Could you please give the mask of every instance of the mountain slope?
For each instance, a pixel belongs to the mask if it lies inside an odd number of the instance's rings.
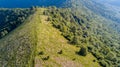
[[[56,29],[47,21],[46,22],[47,16],[43,15],[44,10],[43,8],[41,9],[37,9],[37,10],[34,15],[31,16],[20,26],[0,40],[0,65],[1,67],[4,66],[10,67],[14,66],[21,67],[33,67],[31,66],[35,65],[35,67],[40,67],[38,66],[47,67],[45,66],[60,67],[66,66],[75,67],[80,67],[78,66],[85,67],[91,67],[95,66],[96,67],[100,67],[100,66],[97,62],[93,62],[93,60],[95,60],[97,61],[95,57],[90,53],[88,53],[88,55],[84,57],[77,54],[75,53],[79,51],[80,47],[78,47],[68,44],[68,41],[62,36],[60,31]],[[48,56],[49,56],[49,59],[47,60],[44,59]],[[62,50],[62,54],[58,54],[58,53]],[[43,53],[43,55],[40,55],[41,50]]]
[[[14,9],[0,8],[0,38],[4,37],[4,36],[13,30],[21,24],[24,23],[24,22],[29,16],[30,15],[34,13],[34,12],[31,7],[31,9],[28,8],[24,9],[19,8],[15,9]]]
[[[23,44],[26,42],[31,43],[34,39],[37,39],[38,41],[34,43],[37,43],[37,49],[35,61],[35,66],[40,65],[38,64],[45,66],[50,66],[55,65],[62,66],[63,63],[61,63],[65,61],[66,65],[68,65],[70,63],[74,65],[78,65],[79,61],[81,66],[91,66],[91,64],[95,64],[92,62],[96,62],[95,67],[99,64],[96,63],[97,62],[104,67],[116,67],[120,66],[120,41],[119,42],[120,38],[120,24],[118,23],[116,23],[116,19],[114,17],[115,13],[105,9],[105,8],[107,8],[102,5],[97,3],[92,0],[88,1],[84,0],[79,0],[73,1],[75,0],[69,0],[71,1],[67,2],[68,0],[61,1],[53,0],[51,2],[48,0],[40,0],[42,1],[40,7],[43,3],[43,6],[53,6],[51,5],[58,6],[56,7],[50,7],[46,8],[45,11],[42,9],[38,9],[34,15],[30,20],[30,21],[34,23],[29,26],[27,26],[31,28],[28,30],[29,32],[33,30],[30,30],[31,29],[35,28],[34,30],[35,36],[33,35],[30,35],[30,38],[28,38],[30,41],[24,41],[23,39]],[[87,56],[83,57],[79,56],[77,52],[80,51],[78,50],[84,46],[87,51],[88,48],[88,52]],[[14,36],[14,34],[12,38],[13,40],[9,42],[7,39],[3,40],[7,42],[5,43],[4,44],[1,40],[0,42],[3,44],[1,45],[8,44],[6,45],[14,43]],[[59,62],[55,60],[55,58],[56,56],[61,58],[62,59],[63,59],[62,62]],[[92,57],[91,59],[87,60],[88,61],[90,61],[90,64],[85,62],[87,61],[85,60],[90,57]],[[3,54],[1,59],[7,59],[4,57],[2,57],[6,54]],[[18,39],[17,43],[21,44],[21,41],[19,40]],[[8,57],[9,60],[13,60],[17,58],[12,58],[12,59]],[[68,7],[66,8],[57,8],[57,7]],[[58,48],[59,46],[63,48],[59,50]],[[14,62],[6,61],[12,64]],[[29,35],[27,35],[28,32],[26,33],[25,37]],[[7,37],[10,35],[12,34],[10,32],[10,34],[5,37]],[[4,51],[4,47],[3,50],[1,47],[1,51]],[[31,25],[35,25],[35,27],[31,27],[32,26]],[[22,35],[26,32],[22,33],[19,35]],[[29,59],[26,59],[25,63],[27,63],[27,60]],[[5,46],[5,49],[7,49],[7,46]],[[9,57],[10,54],[7,52]],[[96,56],[97,60],[93,60],[95,59]],[[102,6],[104,7],[102,9],[101,5]],[[60,6],[58,4],[62,4]],[[33,40],[32,39],[33,36],[34,36]],[[54,29],[57,28],[58,30]],[[62,58],[66,58],[67,59],[64,59]],[[27,53],[26,56],[28,56]],[[24,60],[22,59],[21,59],[22,61]],[[98,4],[97,6],[95,5]],[[48,45],[51,44],[53,45]],[[64,39],[63,37],[64,35]],[[64,48],[63,46],[64,44]],[[60,57],[59,55],[60,53]]]
[[[0,47],[1,52],[0,57],[0,61],[4,61],[0,65],[9,66],[24,66],[28,65],[32,66],[28,63],[34,63],[35,61],[35,66],[52,66],[54,65],[59,66],[63,66],[63,64],[66,66],[72,64],[71,67],[78,66],[92,67],[93,65],[96,67],[100,66],[99,65],[98,63],[99,63],[103,66],[111,66],[111,67],[120,65],[119,64],[120,59],[119,46],[119,39],[118,34],[117,34],[111,29],[110,31],[107,26],[107,25],[100,20],[101,17],[97,16],[97,18],[93,19],[89,19],[89,16],[84,15],[76,12],[71,12],[71,9],[66,8],[62,8],[50,7],[49,8],[39,9],[40,8],[35,8],[36,10],[35,14],[27,20],[26,19],[26,23],[24,23],[14,31],[10,33],[6,36],[0,40],[1,49]],[[82,46],[86,47],[87,50],[88,48],[88,52],[87,56],[82,56],[77,54]],[[61,59],[63,60],[57,61],[56,58],[57,56],[57,59]],[[18,59],[20,62],[21,63],[17,63]],[[59,31],[55,29],[55,28],[59,29]],[[112,54],[113,58],[110,58]],[[8,49],[9,47],[9,53],[7,49]],[[33,59],[33,58],[35,58],[34,62]],[[113,35],[114,32],[115,35]],[[14,48],[14,49],[12,48],[13,46]],[[72,46],[75,45],[77,46]],[[4,53],[2,52],[5,51]],[[36,55],[35,57],[33,56]],[[35,52],[36,50],[36,54]],[[22,56],[22,60],[21,58]],[[97,57],[97,61],[96,59]]]
[[[33,17],[32,16],[26,20],[25,23],[24,23],[16,29],[15,30],[11,32],[3,38],[1,39],[0,40],[0,67],[15,67],[13,66],[20,67],[26,67],[24,66],[28,67],[32,67],[33,65],[34,56],[35,54],[34,55],[35,51],[36,39],[35,34],[36,36],[35,32],[35,28],[34,30],[35,26],[34,26],[35,24],[29,20]]]
[[[27,1],[21,0],[10,0],[12,1],[6,0],[7,1],[1,0],[0,3],[0,7],[13,8],[19,8],[17,7],[22,8],[20,7],[25,8],[30,7],[34,5],[35,6],[43,6],[48,7],[49,6],[64,7],[72,7],[76,8],[78,5],[78,7],[85,6],[83,7],[87,8],[93,12],[98,14],[108,19],[112,19],[110,20],[118,22],[120,21],[120,18],[118,14],[120,13],[118,11],[117,13],[111,9],[105,8],[107,7],[103,4],[97,3],[96,1],[92,0],[87,1],[85,0],[25,0]],[[24,3],[24,5],[20,5],[23,3]],[[9,4],[6,4],[7,3]],[[100,9],[97,9],[98,8]]]
[[[59,9],[54,7],[51,8],[48,9],[50,10],[46,10],[44,14],[49,16],[49,18],[48,20],[52,22],[53,26],[61,31],[63,36],[70,41],[68,42],[71,43],[75,45],[79,45],[88,47],[88,51],[92,53],[98,60],[101,65],[103,66],[110,67],[119,66],[119,60],[120,56],[118,55],[120,55],[119,50],[119,37],[120,39],[118,32],[117,32],[113,29],[114,28],[108,25],[113,24],[114,26],[114,23],[98,15],[93,14],[92,16],[89,12],[86,14],[89,14],[87,15],[85,14],[78,13],[81,11],[83,12],[83,10],[77,11],[79,12],[72,12],[73,10],[63,8]],[[114,57],[110,58],[111,54]],[[90,17],[91,16],[92,17],[91,19]],[[90,16],[87,16],[89,15],[91,15]]]
[[[61,32],[53,27],[49,21],[46,21],[48,17],[42,14],[40,16],[40,11],[45,9],[40,9],[35,13],[37,13],[35,17],[36,18],[40,19],[39,21],[37,20],[39,22],[37,28],[38,39],[37,48],[37,55],[35,59],[36,63],[35,61],[35,67],[44,67],[48,66],[55,67],[94,67],[92,66],[97,67],[99,67],[99,64],[97,62],[93,62],[94,59],[95,61],[95,59],[90,53],[85,57],[80,56],[75,53],[78,51],[79,51],[79,47],[76,47],[67,43],[68,42],[62,35],[61,37]],[[59,50],[60,52],[62,49],[63,53],[62,54],[58,54]],[[48,60],[44,60],[44,57],[45,59],[48,55],[49,57],[49,59]],[[38,54],[41,52],[43,52],[43,55]],[[76,60],[73,60],[74,59]]]

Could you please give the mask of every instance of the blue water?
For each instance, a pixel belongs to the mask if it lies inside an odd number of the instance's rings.
[[[29,7],[33,5],[35,5],[35,1],[25,0],[0,0],[0,7],[9,8],[16,8],[21,7],[21,8],[25,7]],[[36,1],[36,3],[37,3],[37,2]]]
[[[1,7],[6,8],[25,8],[33,6],[59,6],[63,4],[65,2],[63,1],[67,1],[65,0],[0,0],[0,9]]]
[[[111,5],[113,5],[119,7],[120,7],[120,0],[96,0],[99,2],[103,3],[107,3]]]

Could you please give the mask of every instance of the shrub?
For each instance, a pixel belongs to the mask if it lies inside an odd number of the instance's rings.
[[[62,54],[63,52],[61,49],[58,53],[58,54]]]
[[[100,60],[104,59],[104,55],[103,57],[100,53],[97,52],[92,54],[98,59],[99,60]]]
[[[120,57],[120,53],[117,53],[116,56],[119,57]]]
[[[95,58],[93,61],[94,62],[96,62]]]
[[[102,60],[99,62],[102,67],[109,67],[108,63],[103,60]]]
[[[43,55],[44,53],[42,50],[41,53],[40,51],[38,55]]]
[[[87,47],[89,52],[92,52],[93,46],[89,45]]]
[[[43,60],[47,60],[51,57],[48,56],[43,58],[41,59]]]
[[[72,42],[70,43],[74,44],[78,44],[76,45],[80,44],[80,41],[78,36],[74,36]]]
[[[81,48],[78,53],[79,55],[86,56],[87,54],[87,48],[85,47],[81,47]]]
[[[110,60],[114,60],[112,59],[115,58],[115,54],[113,52],[109,52],[106,57],[106,59]]]
[[[75,58],[71,59],[74,61],[77,59]]]

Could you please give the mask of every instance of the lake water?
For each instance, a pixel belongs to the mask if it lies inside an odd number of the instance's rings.
[[[96,0],[99,2],[103,3],[107,3],[114,6],[120,7],[120,0]]]
[[[33,6],[50,6],[48,5],[54,6],[54,5],[59,7],[59,6],[63,4],[65,0],[0,0],[0,7],[7,8],[25,8]]]
[[[70,1],[68,0],[0,0],[0,9],[1,7],[6,8],[27,8],[33,6],[57,6],[58,7],[63,5],[65,1]],[[104,3],[102,2],[107,3],[108,3],[115,6],[119,6],[120,8],[120,0],[111,1],[109,0],[99,0],[98,2]]]

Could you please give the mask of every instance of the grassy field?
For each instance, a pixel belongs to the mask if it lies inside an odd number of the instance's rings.
[[[77,47],[73,45],[67,43],[69,42],[62,36],[60,31],[52,26],[52,24],[48,21],[47,20],[48,16],[43,15],[44,8],[38,8],[35,14],[31,16],[24,22],[27,22],[23,24],[16,29],[0,40],[0,67],[36,67],[100,67],[98,63],[96,62],[98,61],[94,62],[92,61],[97,59],[90,53],[88,53],[88,55],[84,57],[77,54],[75,53],[79,51],[80,47]]]
[[[80,48],[81,47],[78,47],[68,44],[68,41],[62,36],[60,31],[53,27],[51,23],[48,21],[46,21],[48,17],[48,16],[43,15],[41,12],[43,12],[44,9],[38,9],[38,11],[36,13],[35,18],[39,18],[36,21],[38,26],[37,27],[37,35],[38,39],[36,51],[35,63],[35,67],[100,67],[98,63],[97,62],[93,62],[93,60],[96,60],[94,56],[89,53],[86,57],[80,56],[75,53],[78,52]],[[57,54],[60,52],[62,51],[62,53],[61,54]]]
[[[24,23],[16,29],[0,40],[0,67],[26,67],[24,66],[28,67],[30,66],[32,67],[33,65],[31,62],[33,61],[35,53],[34,50],[35,52],[36,39],[35,34],[36,36],[35,31],[35,23],[34,25],[33,20],[30,19],[32,19],[34,15],[32,16],[31,16],[24,22],[26,23]]]

